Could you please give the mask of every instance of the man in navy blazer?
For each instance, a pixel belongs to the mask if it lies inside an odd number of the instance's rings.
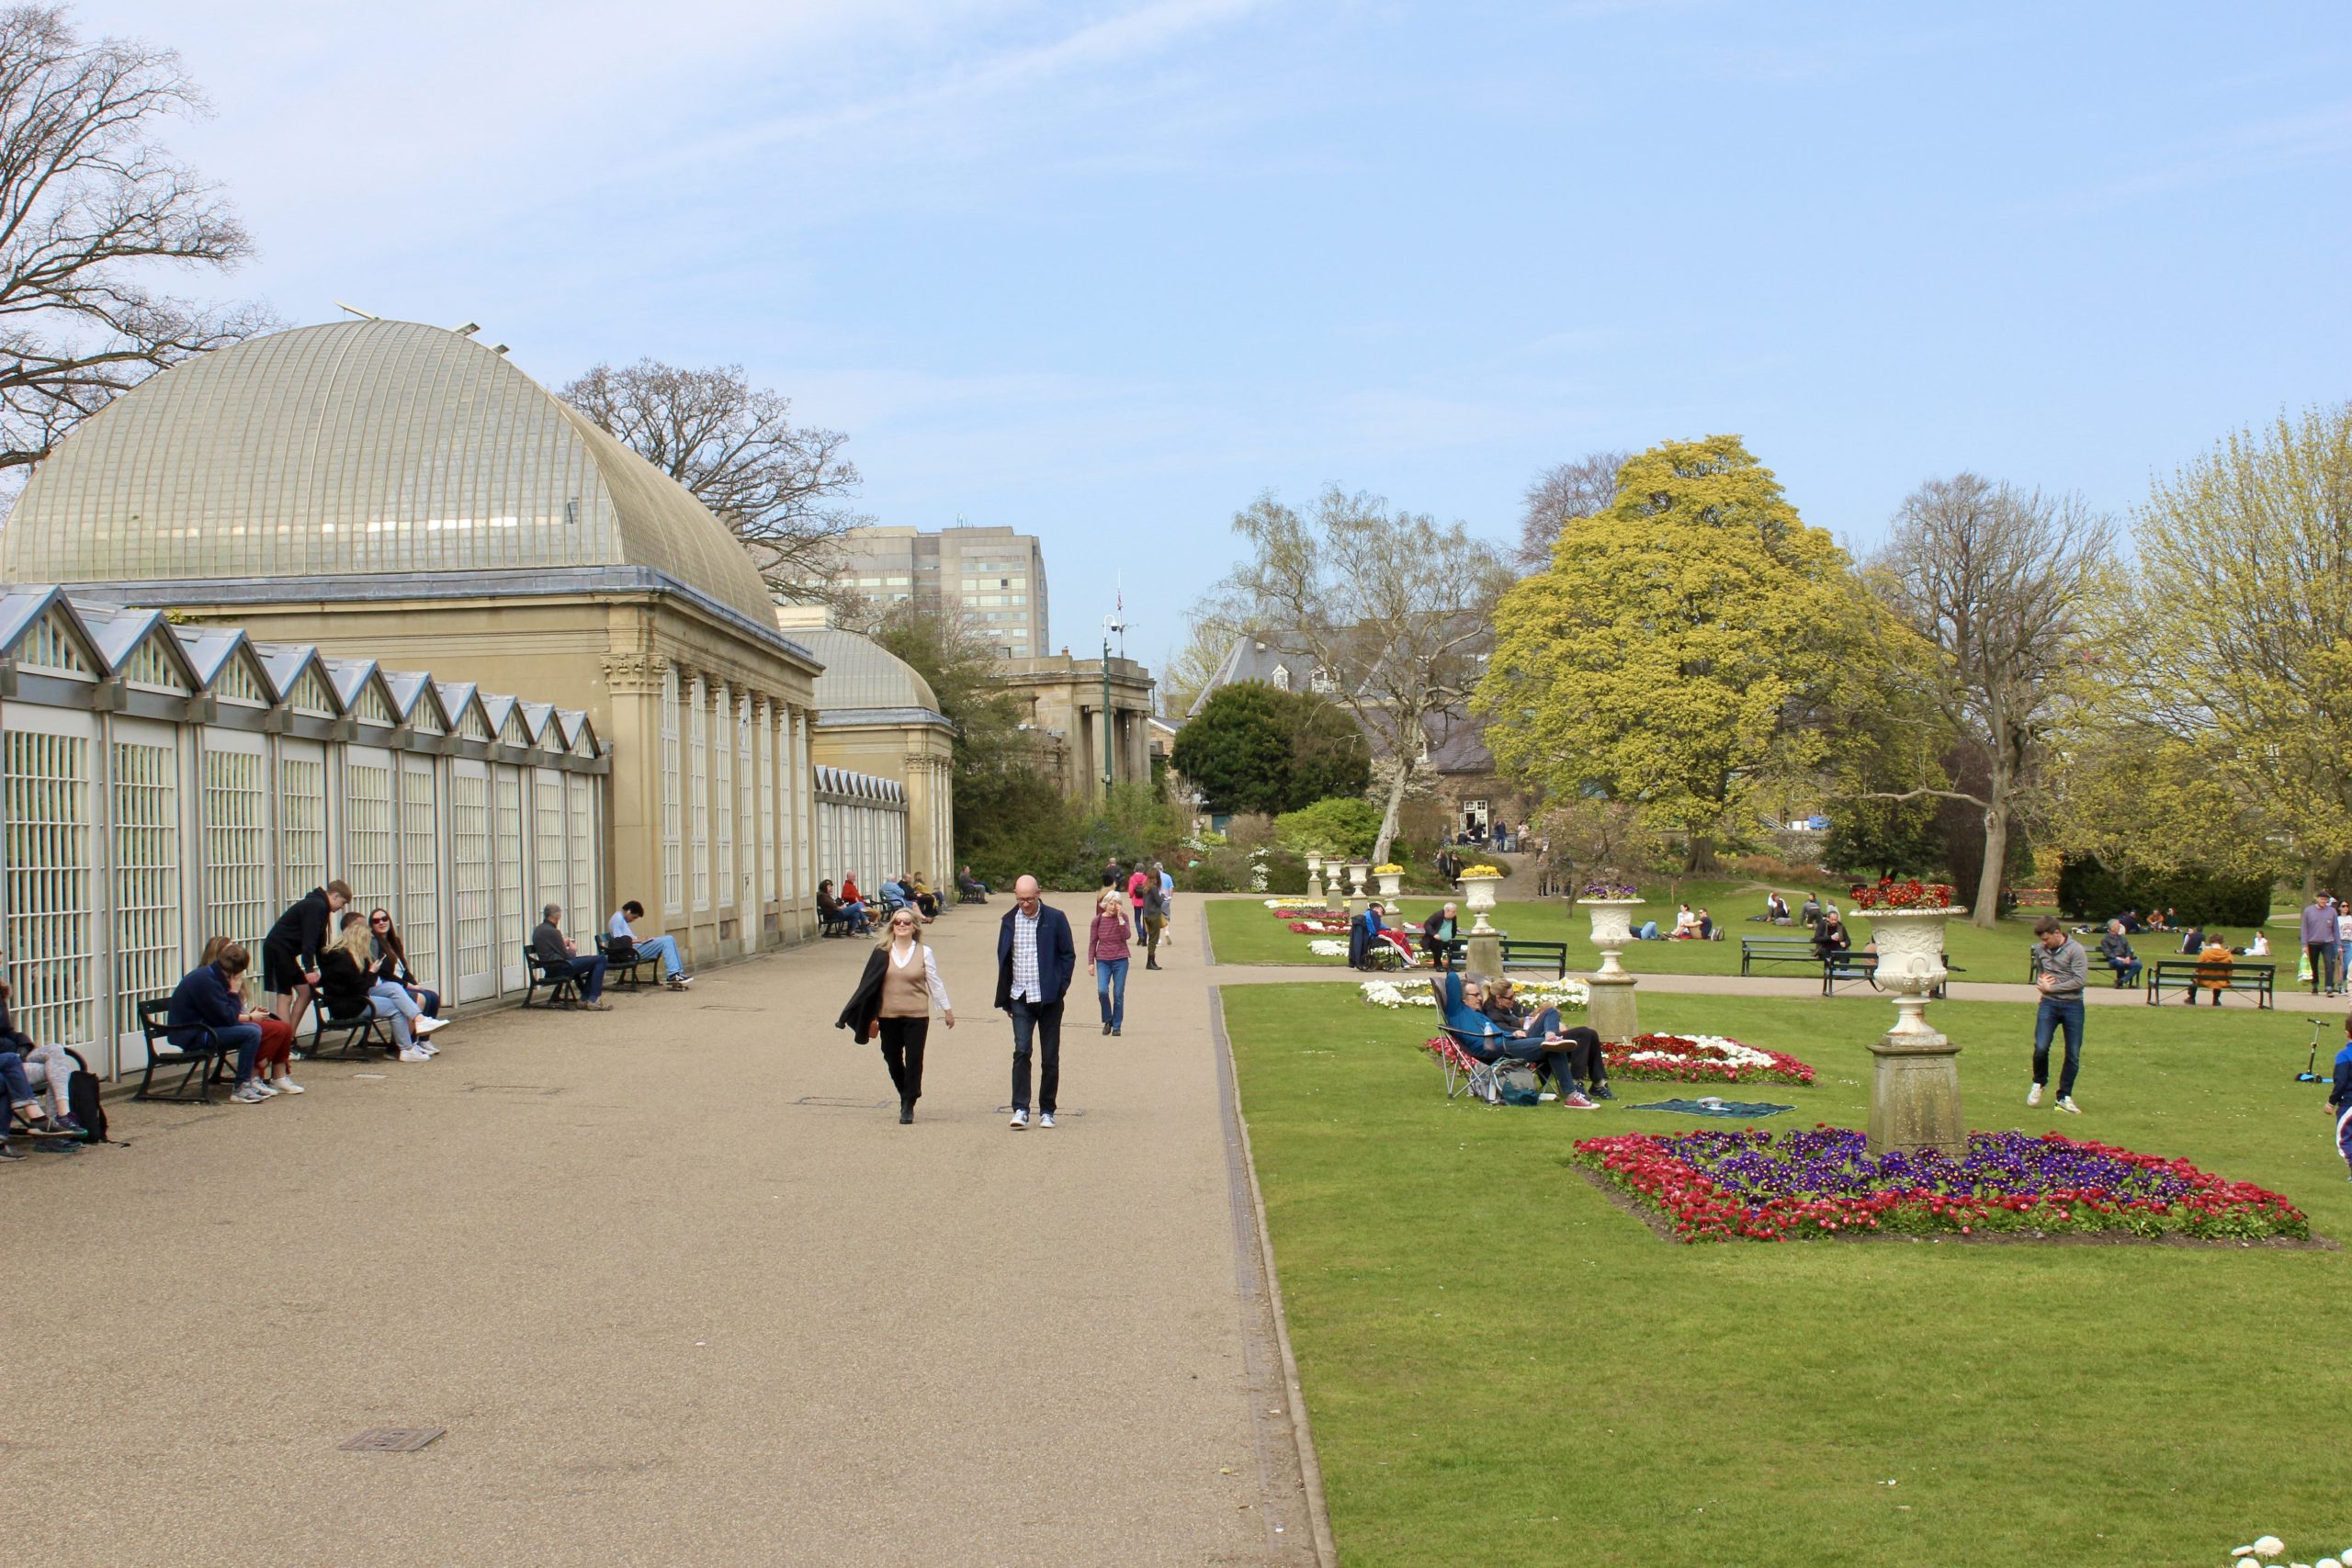
[[[1041,1057],[1036,1085],[1040,1127],[1053,1128],[1058,1083],[1058,1049],[1064,999],[1075,971],[1075,949],[1068,917],[1043,902],[1036,879],[1023,874],[1013,885],[1014,905],[1001,919],[998,953],[999,969],[994,1005],[1011,1015],[1014,1036],[1012,1128],[1022,1131],[1029,1125],[1033,1033]]]

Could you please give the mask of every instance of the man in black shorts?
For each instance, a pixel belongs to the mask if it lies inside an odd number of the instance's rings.
[[[319,956],[329,942],[336,915],[352,902],[351,889],[340,880],[314,889],[286,909],[263,940],[264,987],[276,998],[273,1012],[298,1031],[319,979]]]

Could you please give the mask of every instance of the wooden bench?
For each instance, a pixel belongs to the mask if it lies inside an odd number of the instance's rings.
[[[626,953],[616,955],[614,951],[614,939],[608,934],[600,934],[596,939],[596,952],[607,961],[607,982],[634,991],[639,987],[639,970],[653,964],[654,960],[645,957],[632,943]]]
[[[316,998],[311,1011],[313,1032],[307,1054],[313,1059],[324,1058],[329,1035],[335,1036],[334,1049],[338,1058],[349,1058],[358,1052],[371,1048],[395,1055],[401,1047],[387,1029],[379,1028],[385,1021],[375,1012],[372,1002],[355,1014],[331,1014],[323,992]]]
[[[1515,967],[1550,970],[1555,978],[1565,978],[1566,966],[1566,943],[1563,942],[1518,941],[1505,940],[1500,942],[1502,968],[1507,972]]]
[[[2256,994],[2259,1009],[2268,1010],[2274,1008],[2276,964],[2233,960],[2224,972],[2219,964],[2212,965],[2200,978],[2201,961],[2191,958],[2158,959],[2148,970],[2145,990],[2147,1005],[2158,1005],[2165,989],[2186,990],[2190,1006],[2195,1004],[2197,991],[2209,980],[2219,980],[2219,990]]]
[[[552,1008],[566,1002],[576,1002],[579,998],[579,977],[571,973],[568,965],[560,970],[546,963],[529,942],[522,943],[527,969],[527,985],[525,1007],[532,1007],[538,991],[544,987],[549,993],[546,1006]]]
[[[1756,938],[1744,936],[1741,940],[1741,957],[1740,975],[1744,977],[1752,976],[1754,964],[1780,963],[1799,964],[1809,970],[1822,963],[1810,939],[1782,938]]]
[[[2111,968],[2095,949],[2086,949],[2091,973],[2094,976],[2102,968],[2107,968],[2113,977],[2113,989],[2128,988],[2124,970]],[[2035,974],[2033,955],[2039,949],[2039,943],[2030,944],[2027,951],[2028,969],[2026,984],[2033,984]],[[2147,961],[2135,955],[2133,963],[2138,965],[2141,974],[2144,974],[2147,967]],[[2140,976],[2134,975],[2135,981]]]
[[[209,1104],[209,1087],[232,1069],[232,1050],[209,1026],[198,1025],[204,1041],[186,1049],[172,1044],[168,1038],[169,997],[142,998],[136,1007],[148,1061],[134,1100]],[[167,1073],[185,1070],[179,1081],[165,1093],[155,1092],[153,1079],[159,1069]]]

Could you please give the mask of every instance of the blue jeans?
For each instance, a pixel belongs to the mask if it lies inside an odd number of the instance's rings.
[[[1139,942],[1143,940],[1145,933],[1143,907],[1139,905],[1132,905],[1132,909],[1135,938]]]
[[[0,1051],[0,1089],[4,1089],[7,1103],[12,1106],[33,1104],[38,1100],[23,1066],[21,1055],[16,1051]],[[0,1132],[5,1132],[6,1116],[0,1114]],[[259,1043],[259,1032],[256,1026],[254,1032],[256,1050]]]
[[[641,958],[659,962],[661,975],[666,979],[673,978],[682,972],[683,964],[675,939],[667,933],[635,942],[635,952]]]
[[[2104,961],[2118,976],[2118,985],[2120,988],[2127,988],[2136,985],[2141,976],[2143,966],[2140,961],[2135,959],[2110,959]]]
[[[2084,1020],[2084,1000],[2079,994],[2069,996],[2045,996],[2041,998],[2037,1013],[2033,1058],[2033,1083],[2039,1087],[2048,1082],[2048,1058],[2053,1034],[2063,1026],[2065,1039],[2064,1060],[2058,1093],[2062,1100],[2070,1096],[2078,1072]]]
[[[581,1000],[593,1003],[600,998],[608,962],[602,954],[591,957],[576,956],[571,959],[569,967],[570,972],[580,983]]]
[[[258,1051],[262,1042],[262,1031],[257,1023],[241,1022],[233,1025],[215,1027],[213,1033],[222,1043],[234,1046],[236,1050],[236,1078],[241,1085],[254,1078]]]
[[[1124,995],[1130,960],[1125,957],[1113,960],[1096,960],[1098,999],[1103,1023],[1114,1029],[1122,1027],[1124,1013]]]

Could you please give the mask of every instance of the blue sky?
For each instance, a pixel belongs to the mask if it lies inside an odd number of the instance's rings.
[[[2344,290],[2352,141],[2352,10],[2339,5],[1295,4],[1179,0],[1048,6],[994,0],[479,5],[90,3],[83,25],[179,46],[217,110],[173,141],[234,197],[265,253],[234,284],[295,322],[329,319],[338,298],[377,313],[482,325],[550,386],[600,358],[737,363],[851,438],[866,511],[893,525],[1012,524],[1044,538],[1058,640],[1084,650],[1123,571],[1135,654],[1157,664],[1180,637],[1182,610],[1230,559],[1229,516],[1266,488],[1300,502],[1333,480],[1510,537],[1530,477],[1588,450],[1728,431],[1744,434],[1808,519],[1866,548],[1916,482],[1965,467],[2129,510],[2150,481],[2232,428],[2352,393]]]

